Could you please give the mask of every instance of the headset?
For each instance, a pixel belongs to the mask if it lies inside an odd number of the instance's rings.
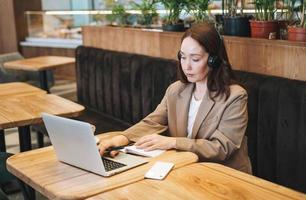
[[[212,55],[210,54],[207,61],[208,66],[214,69],[214,68],[218,68],[221,64],[224,61],[217,55]],[[223,42],[223,40],[219,32],[217,32],[219,31],[215,29],[215,30],[217,33],[219,38],[219,42],[217,52],[219,52],[222,44]]]
[[[222,63],[222,59],[220,58],[218,57],[220,56],[215,55],[211,55],[211,53],[208,57],[207,63],[209,67],[213,68],[214,69],[218,68],[221,64]],[[180,62],[181,58],[180,50],[177,55],[177,57]]]
[[[221,65],[222,61],[219,57],[220,56],[214,55],[209,55],[207,62],[208,66],[214,69],[215,68],[217,68]]]
[[[210,68],[215,69],[219,67],[220,67],[221,63],[223,62],[221,58],[217,55],[215,55],[209,54],[207,62],[207,64]],[[221,36],[217,30],[216,31],[220,40],[217,51],[218,53],[221,47],[222,41],[223,41]],[[180,62],[181,58],[180,50],[177,55],[177,57]]]

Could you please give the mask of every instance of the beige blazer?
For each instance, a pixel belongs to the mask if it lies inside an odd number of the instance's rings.
[[[237,85],[230,86],[231,93],[229,97],[226,101],[220,97],[214,101],[209,98],[208,93],[204,96],[198,111],[193,127],[191,139],[187,138],[187,127],[189,106],[194,87],[194,84],[187,84],[177,81],[169,86],[164,97],[161,102],[157,107],[155,111],[150,114],[138,123],[123,132],[123,134],[131,140],[135,141],[146,134],[163,133],[169,136],[177,138],[176,145],[176,149],[193,152],[199,156],[199,161],[218,162],[230,167],[249,173],[251,173],[251,166],[247,149],[247,139],[245,136],[245,132],[247,125],[248,118],[247,109],[247,93],[243,88]]]

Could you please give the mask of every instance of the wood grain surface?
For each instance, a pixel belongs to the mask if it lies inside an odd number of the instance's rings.
[[[75,49],[65,48],[44,47],[28,46],[21,46],[21,50],[22,54],[25,58],[35,57],[42,56],[60,56],[71,57],[75,57]],[[76,80],[75,64],[70,64],[60,67],[54,69],[54,75],[56,79],[75,80]]]
[[[46,94],[46,91],[23,82],[13,82],[9,83],[4,83],[0,84],[0,99],[6,98],[26,96],[34,94]]]
[[[4,63],[4,67],[8,69],[24,70],[29,71],[39,71],[43,70],[52,69],[56,67],[64,66],[70,64],[74,64],[75,62],[75,58],[70,57],[56,56],[41,56],[39,57],[30,58],[22,59],[23,60],[12,61]]]
[[[227,36],[223,36],[224,43],[229,57],[230,62],[234,69],[239,70],[284,77],[292,79],[302,80],[306,80],[306,42],[294,42],[282,40],[273,40],[239,37]],[[88,46],[112,50],[146,55],[171,59],[177,59],[177,53],[180,49],[181,37],[184,33],[166,32],[157,32],[132,28],[111,27],[107,26],[100,27],[94,26],[85,26],[83,29],[83,45]]]
[[[51,199],[84,199],[112,189],[136,182],[144,179],[145,172],[157,161],[162,161],[173,162],[176,168],[182,167],[188,164],[196,162],[198,158],[195,154],[188,152],[184,152],[168,151],[157,157],[153,158],[148,158],[149,163],[143,165],[110,177],[106,178],[60,162],[56,159],[54,151],[52,147],[39,149],[17,154],[9,158],[7,162],[7,167],[9,171],[29,185],[46,196]],[[110,137],[114,135],[105,134],[107,135],[100,135],[100,137]]]
[[[27,95],[20,97],[0,98],[0,129],[3,129],[15,127],[36,124],[42,122],[41,113],[44,112],[56,115],[71,117],[75,117],[80,115],[84,111],[84,106],[78,104],[64,98],[51,94],[43,94],[37,95],[36,93],[32,95]]]
[[[306,195],[284,187],[227,167],[220,164],[212,163],[195,163],[178,169],[172,170],[165,180],[160,181],[147,179],[97,195],[87,199],[90,200],[111,200],[130,199],[137,200],[170,199],[181,200],[194,199],[217,200],[241,200],[245,199],[268,200],[276,200],[295,199],[304,200],[306,199]]]

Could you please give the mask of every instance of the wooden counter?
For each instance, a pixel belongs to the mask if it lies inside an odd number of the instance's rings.
[[[306,43],[277,40],[272,40],[224,36],[224,40],[228,53],[230,61],[234,69],[278,76],[300,80],[306,80]],[[176,59],[177,53],[180,47],[180,41],[183,33],[169,32],[160,32],[129,28],[114,27],[106,26],[102,27],[92,26],[86,26],[82,28],[83,34],[83,45],[106,49],[147,55],[157,57]]]
[[[176,59],[177,53],[180,47],[180,40],[183,33],[173,32],[164,32],[148,31],[144,31],[140,29],[132,28],[126,28],[105,26],[105,27],[90,26],[86,26],[82,28],[83,36],[83,45],[112,50],[119,51],[141,54],[150,56]]]

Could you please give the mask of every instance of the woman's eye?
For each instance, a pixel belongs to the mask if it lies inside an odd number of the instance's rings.
[[[201,59],[191,59],[195,62],[197,62]]]
[[[181,59],[184,60],[187,58],[183,56],[182,57],[181,55]]]

